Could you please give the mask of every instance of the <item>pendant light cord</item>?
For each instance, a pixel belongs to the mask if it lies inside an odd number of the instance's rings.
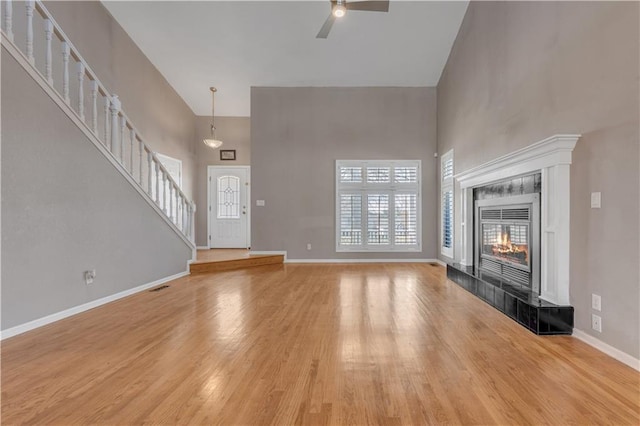
[[[214,105],[215,99],[215,92],[218,90],[214,87],[210,87],[210,89],[212,93],[212,113],[211,130],[211,134],[213,139],[215,139],[215,129],[216,131],[215,125],[215,121],[214,117],[215,117],[214,111],[215,111]]]

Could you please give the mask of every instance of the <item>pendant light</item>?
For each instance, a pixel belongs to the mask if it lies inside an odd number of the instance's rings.
[[[213,149],[217,149],[223,145],[223,143],[221,140],[217,140],[215,136],[215,131],[216,129],[214,123],[214,96],[217,89],[214,87],[210,87],[212,94],[212,104],[211,129],[211,134],[210,138],[206,138],[203,140],[204,144]]]

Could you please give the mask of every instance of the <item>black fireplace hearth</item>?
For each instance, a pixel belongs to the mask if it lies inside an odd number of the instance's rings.
[[[570,306],[559,306],[540,299],[536,293],[525,287],[500,280],[489,274],[476,273],[473,267],[465,267],[458,264],[447,264],[447,278],[451,280],[516,321],[534,333],[540,335],[571,335],[573,328],[574,308]]]
[[[572,334],[574,313],[573,307],[556,305],[539,298],[541,262],[540,226],[541,222],[540,201],[542,186],[540,172],[504,180],[473,189],[474,207],[474,266],[464,266],[457,264],[446,265],[448,278],[538,335]]]

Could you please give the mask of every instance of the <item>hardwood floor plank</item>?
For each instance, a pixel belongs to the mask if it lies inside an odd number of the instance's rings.
[[[161,292],[143,292],[7,340],[2,342],[2,424],[142,424],[299,425],[512,424],[640,424],[640,374],[570,336],[536,336],[446,279],[444,268],[421,264],[319,265],[270,265],[241,270],[194,275],[176,280]]]

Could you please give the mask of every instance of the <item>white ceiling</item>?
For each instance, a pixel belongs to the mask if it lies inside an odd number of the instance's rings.
[[[436,86],[468,5],[468,1],[391,1],[388,13],[352,11],[335,23],[328,39],[315,39],[316,35],[329,13],[331,3],[327,1],[168,1],[164,2],[116,1],[103,2],[105,6],[197,115],[211,115],[210,86],[216,86],[216,116],[250,116],[250,86]]]

